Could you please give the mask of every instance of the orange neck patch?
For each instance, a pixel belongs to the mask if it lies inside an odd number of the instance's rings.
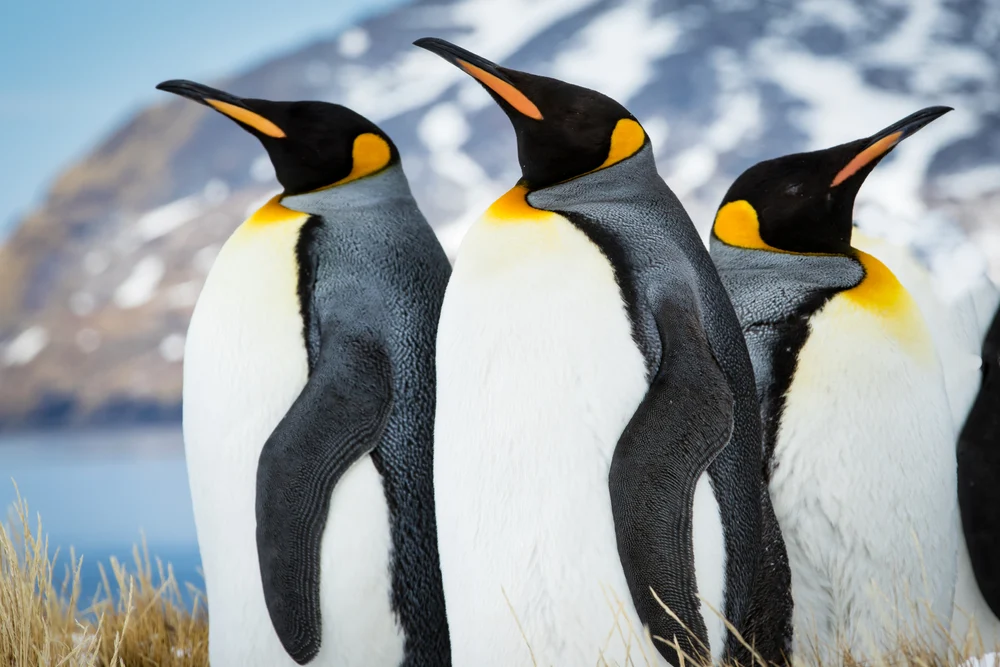
[[[253,214],[244,224],[250,227],[254,227],[293,222],[298,222],[309,216],[307,214],[287,208],[280,203],[283,195],[279,194],[274,196]]]
[[[924,323],[913,299],[891,271],[877,258],[854,248],[855,257],[861,264],[866,274],[855,287],[840,292],[843,297],[862,309],[879,317],[892,336],[902,343],[923,351],[926,339]],[[758,217],[753,207],[744,200],[727,203],[717,214],[713,229],[715,236],[728,245],[740,248],[780,253],[819,256],[833,256],[820,253],[793,253],[770,246],[760,237]]]
[[[841,293],[843,297],[861,308],[878,317],[889,336],[910,350],[913,355],[926,361],[933,358],[933,345],[923,317],[915,301],[889,268],[873,256],[855,249],[855,255],[864,268],[866,275],[858,285]]]
[[[888,267],[876,258],[862,251],[855,249],[855,254],[865,271],[865,276],[858,285],[843,292],[844,296],[867,309],[888,315],[893,314],[902,307],[909,307],[913,302],[909,294]]]
[[[484,215],[484,219],[495,224],[530,222],[543,222],[557,215],[549,211],[532,207],[527,201],[526,197],[529,191],[527,187],[519,184],[515,186],[492,204]]]

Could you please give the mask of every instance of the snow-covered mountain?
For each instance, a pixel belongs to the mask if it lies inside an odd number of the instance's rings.
[[[899,147],[870,177],[858,201],[858,221],[867,231],[908,243],[935,269],[945,291],[957,292],[992,261],[995,278],[1000,272],[1000,3],[996,0],[672,0],[423,0],[279,57],[218,85],[239,95],[277,99],[323,99],[348,105],[379,123],[397,142],[418,201],[451,251],[470,221],[519,177],[513,135],[503,114],[471,78],[410,43],[421,36],[441,36],[513,68],[549,75],[601,90],[629,107],[651,135],[661,172],[705,233],[721,196],[739,172],[760,159],[842,143],[871,133],[924,106],[943,103],[956,109]],[[223,118],[194,104],[164,97],[164,104],[142,112],[59,178],[42,208],[24,221],[0,252],[0,422],[10,426],[177,418],[184,334],[192,306],[220,244],[254,206],[277,189],[268,160],[257,143]]]

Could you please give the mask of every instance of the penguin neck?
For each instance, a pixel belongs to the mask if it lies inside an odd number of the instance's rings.
[[[550,211],[573,210],[577,208],[587,208],[595,204],[618,202],[636,203],[646,199],[659,199],[669,190],[657,172],[651,147],[647,144],[636,153],[609,166],[551,186],[528,192],[526,198],[527,203],[537,209]]]
[[[902,345],[906,346],[914,353],[925,358],[929,357],[929,334],[923,317],[914,299],[887,266],[873,256],[854,248],[855,260],[861,265],[865,273],[864,278],[855,286],[841,293],[844,298],[878,318],[888,333]]]
[[[383,206],[396,200],[413,198],[408,183],[400,165],[396,162],[376,173],[341,185],[296,195],[288,195],[280,198],[280,204],[286,208],[308,214],[329,217],[329,214],[347,209],[362,209]]]

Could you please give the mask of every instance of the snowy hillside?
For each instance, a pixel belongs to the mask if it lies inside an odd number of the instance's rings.
[[[958,292],[992,260],[994,278],[1000,278],[1000,5],[993,0],[816,0],[757,3],[749,0],[676,1],[626,0],[422,1],[282,56],[218,85],[239,95],[277,99],[322,99],[343,103],[379,122],[398,144],[417,199],[451,252],[470,221],[518,178],[513,134],[505,117],[475,82],[410,42],[422,36],[441,36],[516,69],[554,76],[603,91],[628,106],[649,131],[661,171],[704,233],[726,188],[740,171],[760,159],[837,144],[865,136],[926,105],[946,104],[956,109],[906,142],[871,175],[858,200],[859,223],[869,232],[912,244],[935,269],[946,291]],[[192,305],[220,244],[252,207],[277,189],[270,166],[258,144],[215,113],[164,96],[164,104],[139,115],[58,180],[43,209],[26,220],[0,253],[0,425],[102,422],[177,418],[184,330]]]

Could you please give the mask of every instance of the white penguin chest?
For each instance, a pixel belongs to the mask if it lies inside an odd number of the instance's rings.
[[[297,268],[294,249],[301,223],[294,222],[260,226],[247,222],[224,245],[207,279],[192,316],[185,349],[183,400],[185,449],[194,511],[212,621],[210,636],[211,659],[222,664],[253,664],[251,651],[258,651],[278,665],[294,665],[279,643],[265,608],[256,551],[256,477],[258,460],[264,444],[307,381],[308,367],[297,293]]]
[[[618,438],[647,390],[644,361],[633,340],[623,301],[609,261],[583,233],[559,215],[538,213],[537,219],[512,222],[483,219],[470,230],[462,244],[445,297],[438,333],[434,475],[440,551],[455,666],[528,664],[527,639],[539,664],[592,664],[603,647],[606,659],[622,658],[630,625],[641,634],[618,556],[608,488],[608,471]],[[624,633],[607,639],[617,620]],[[643,641],[632,636],[633,651]]]
[[[288,211],[291,220],[266,224],[245,223],[224,246],[207,280],[193,314],[186,345],[184,376],[184,435],[191,490],[211,616],[210,649],[212,664],[295,665],[278,640],[265,607],[256,548],[256,481],[258,462],[263,446],[308,381],[308,365],[298,293],[298,267],[295,250],[301,226],[308,216]],[[388,512],[380,476],[367,455],[346,471],[333,491],[322,543],[320,586],[323,640],[315,665],[399,665],[403,651],[403,639],[390,606],[389,556],[391,549]]]
[[[954,583],[955,552],[956,472],[950,410],[939,363],[916,307],[894,321],[841,293],[810,319],[810,334],[801,350],[785,402],[774,454],[776,465],[769,489],[787,545],[792,572],[796,645],[802,650],[802,641],[836,642],[837,632],[859,652],[868,648],[872,640],[881,643],[885,618],[898,618],[893,604],[929,603],[940,620],[948,617]]]

